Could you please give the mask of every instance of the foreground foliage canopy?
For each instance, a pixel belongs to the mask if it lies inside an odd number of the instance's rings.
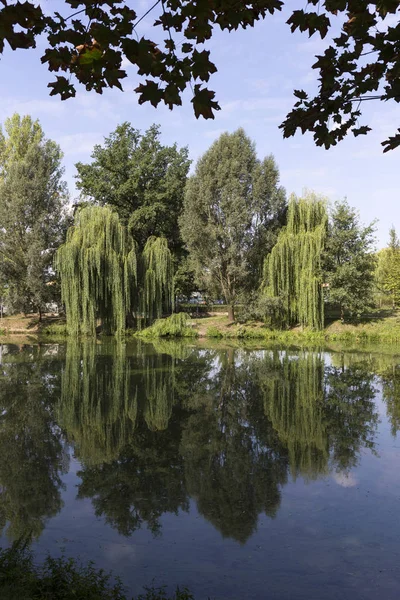
[[[58,11],[44,13],[41,7],[31,2],[10,2],[2,0],[3,7],[0,11],[0,52],[4,51],[5,41],[12,49],[36,47],[36,38],[43,33],[47,38],[47,46],[41,60],[52,71],[58,73],[55,80],[49,84],[51,94],[66,99],[75,95],[75,85],[71,75],[88,90],[102,91],[108,87],[122,88],[121,82],[127,75],[122,65],[125,58],[134,65],[144,80],[135,90],[139,95],[139,104],[149,102],[156,107],[161,101],[171,108],[182,103],[181,95],[190,85],[193,90],[192,102],[196,117],[214,118],[214,111],[221,109],[213,92],[206,84],[217,69],[204,45],[218,28],[230,31],[254,26],[256,22],[285,7],[283,0],[259,0],[239,2],[235,0],[156,0],[146,12],[138,13],[121,0],[66,0]],[[313,66],[319,73],[319,90],[313,99],[301,90],[294,91],[298,101],[281,126],[285,137],[293,136],[297,129],[313,132],[316,144],[328,148],[341,140],[351,130],[355,136],[367,133],[370,127],[358,123],[361,102],[372,99],[400,101],[400,41],[399,2],[395,0],[376,0],[368,2],[357,0],[310,0],[305,7],[293,11],[287,22],[292,32],[299,31],[331,38],[325,51]],[[139,37],[140,24],[148,14],[156,16],[154,38]],[[382,143],[386,151],[400,145],[400,130]]]

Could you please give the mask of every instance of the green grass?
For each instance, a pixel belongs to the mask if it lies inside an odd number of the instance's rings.
[[[315,331],[299,328],[295,328],[288,330],[273,330],[258,322],[249,322],[244,324],[230,323],[227,317],[222,316],[194,319],[201,337],[220,339],[254,340],[287,344],[299,344],[322,345],[328,342],[341,342],[347,344],[351,343],[359,345],[369,343],[394,344],[400,343],[400,313],[386,311],[365,316],[359,323],[342,323],[338,320],[332,322],[321,331]]]
[[[23,545],[16,543],[9,549],[0,549],[0,600],[129,600],[135,600],[132,596],[127,596],[123,586],[119,580],[114,580],[111,574],[95,568],[92,562],[84,566],[73,559],[47,557],[41,566],[34,563],[32,552]],[[193,600],[192,594],[185,588],[177,591],[171,596],[167,594],[165,588],[145,588],[144,593],[136,597],[137,600]]]

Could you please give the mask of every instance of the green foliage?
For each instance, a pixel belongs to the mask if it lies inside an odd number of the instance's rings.
[[[108,207],[86,206],[75,213],[75,225],[68,230],[66,243],[57,250],[55,265],[61,277],[62,296],[66,309],[67,327],[69,334],[74,335],[81,333],[94,336],[96,332],[96,321],[100,318],[104,333],[120,335],[124,333],[127,316],[133,313],[141,320],[148,321],[161,316],[163,308],[170,311],[173,301],[173,273],[171,256],[166,239],[150,237],[145,245],[142,256],[138,255],[137,246],[134,240],[121,223],[117,213]],[[138,262],[141,269],[138,274]]]
[[[21,544],[14,544],[12,548],[4,550],[0,549],[0,592],[2,599],[7,600],[73,600],[128,600],[119,581],[112,583],[111,575],[96,569],[92,562],[87,565],[79,564],[73,559],[47,557],[42,565],[38,566],[34,563],[32,553]]]
[[[189,324],[191,321],[189,315],[182,313],[176,313],[167,318],[159,319],[151,326],[141,331],[139,336],[147,338],[168,337],[196,337],[196,332]]]
[[[165,237],[172,253],[182,253],[182,244],[179,232],[178,217],[182,209],[185,182],[190,163],[186,147],[178,150],[177,146],[163,146],[160,141],[160,126],[153,125],[143,134],[126,122],[118,126],[104,141],[104,145],[95,145],[92,155],[92,162],[88,164],[77,163],[77,186],[81,193],[81,198],[102,205],[106,204],[112,206],[119,214],[122,224],[126,225],[142,251],[149,236]]]
[[[197,289],[195,281],[195,274],[193,269],[191,265],[189,256],[185,256],[181,258],[175,271],[174,278],[174,286],[175,296],[181,299],[185,299],[187,302],[190,298],[193,291],[194,293]]]
[[[76,95],[75,80],[87,89],[102,93],[105,88],[122,88],[122,80],[128,76],[123,67],[123,60],[130,61],[144,79],[135,89],[141,104],[149,102],[156,107],[162,102],[171,109],[182,104],[182,95],[189,86],[193,90],[192,103],[195,117],[214,118],[214,112],[220,109],[214,93],[206,84],[217,69],[210,57],[210,50],[202,47],[217,29],[230,31],[254,26],[256,22],[285,8],[283,0],[266,0],[232,4],[232,0],[208,0],[205,10],[203,3],[178,0],[156,2],[141,15],[120,0],[110,0],[96,4],[95,12],[90,3],[79,0],[58,5],[57,12],[43,12],[41,7],[28,2],[5,5],[0,12],[0,19],[5,24],[0,34],[0,53],[7,41],[12,49],[35,47],[37,35],[47,36],[47,47],[41,59],[52,72],[61,72],[49,86],[51,95],[59,95],[63,100]],[[292,32],[298,31],[330,40],[312,67],[318,71],[320,84],[316,96],[310,99],[304,90],[294,90],[296,103],[281,126],[285,137],[293,136],[297,130],[312,132],[317,145],[323,145],[327,148],[338,143],[350,131],[356,136],[366,134],[371,128],[359,122],[361,102],[375,99],[399,102],[398,76],[400,61],[398,50],[399,38],[398,3],[393,0],[368,3],[357,0],[312,0],[307,7],[293,10],[287,22]],[[136,27],[148,14],[154,12],[153,23],[165,33],[150,35],[153,39],[137,36]],[[400,145],[400,130],[383,142],[386,151]]]
[[[163,308],[170,310],[174,303],[173,274],[173,270],[172,259],[166,238],[157,238],[152,235],[147,241],[144,247],[142,258],[144,270],[143,301],[142,313],[146,315],[148,319],[161,318]]]
[[[58,558],[47,556],[43,564],[39,566],[35,564],[32,552],[22,543],[18,543],[7,549],[0,549],[0,592],[2,600],[129,600],[124,588],[119,579],[113,581],[112,574],[95,568],[94,563],[82,564],[71,558],[62,557]],[[173,595],[168,594],[165,587],[151,588],[146,587],[144,593],[131,600],[194,600],[194,597],[187,588],[177,588]]]
[[[67,329],[70,335],[84,334],[95,335],[97,318],[101,319],[106,332],[120,334],[124,332],[126,315],[130,309],[137,280],[137,259],[136,246],[132,238],[120,223],[117,213],[106,207],[86,207],[77,212],[75,216],[75,225],[68,230],[66,242],[57,251],[55,265],[61,279],[62,298],[66,308]]]
[[[382,291],[391,298],[393,308],[400,303],[400,247],[394,227],[390,231],[390,243],[388,247],[381,250],[377,256],[377,265],[375,275],[375,281],[379,291]]]
[[[185,195],[184,208],[180,221],[182,237],[188,249],[198,285],[214,297],[224,297],[228,305],[234,305],[237,301],[239,293],[248,287],[258,284],[262,270],[261,257],[272,247],[286,207],[285,192],[279,185],[279,173],[273,157],[269,156],[262,161],[257,159],[254,145],[241,128],[232,134],[224,133],[198,161],[194,175],[188,181]]]
[[[288,326],[298,324],[315,329],[321,329],[324,324],[324,310],[322,289],[321,258],[326,235],[327,221],[326,202],[312,194],[302,198],[298,199],[293,195],[289,204],[287,225],[279,235],[277,242],[264,264],[264,279],[263,286],[265,295],[271,298],[272,315],[275,321],[283,321]]]
[[[50,324],[40,330],[40,334],[51,336],[64,336],[68,335],[68,329],[66,325],[67,324]]]
[[[373,307],[373,297],[375,262],[375,257],[373,253],[375,224],[374,222],[365,227],[360,225],[357,211],[349,206],[347,201],[335,203],[331,216],[325,249],[324,260],[324,281],[329,284],[327,299],[332,303],[337,303],[340,307],[342,321],[345,317],[345,313],[358,317]]]
[[[66,184],[62,181],[63,170],[61,166],[62,152],[55,142],[45,139],[43,131],[38,121],[33,121],[30,116],[21,117],[15,113],[12,118],[5,120],[5,134],[0,129],[0,285],[7,288],[7,306],[9,310],[28,312],[34,310],[43,311],[47,302],[57,300],[57,286],[53,285],[54,275],[51,269],[53,256],[56,248],[62,241],[65,233],[66,219],[64,211],[67,198]]]
[[[212,326],[208,328],[206,333],[206,337],[211,338],[222,338],[223,336],[222,332],[215,326]]]
[[[399,40],[398,4],[389,0],[373,4],[361,3],[356,0],[344,2],[340,0],[326,0],[320,5],[317,0],[313,0],[311,4],[318,7],[318,12],[308,8],[294,11],[288,21],[292,32],[298,30],[307,32],[310,36],[317,32],[323,39],[334,26],[333,19],[339,19],[341,28],[340,35],[333,37],[324,52],[320,52],[313,67],[319,74],[318,78],[321,83],[315,96],[310,98],[304,90],[295,90],[294,94],[297,100],[292,111],[287,116],[281,126],[285,137],[291,137],[299,129],[304,133],[308,131],[312,132],[316,144],[328,148],[337,144],[351,131],[355,137],[371,132],[371,127],[359,123],[361,102],[370,100],[399,101],[399,86],[398,73],[400,66],[400,58],[396,50]],[[400,129],[393,136],[389,136],[382,144],[385,152],[400,146]],[[390,15],[395,23],[390,23],[385,19]]]

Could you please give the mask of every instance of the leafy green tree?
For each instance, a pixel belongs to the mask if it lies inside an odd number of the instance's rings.
[[[95,336],[97,319],[101,319],[103,329],[106,333],[119,335],[124,332],[127,318],[134,316],[151,320],[156,317],[160,318],[163,308],[171,310],[173,282],[172,261],[166,238],[149,237],[140,256],[137,251],[137,246],[133,238],[121,223],[118,214],[109,207],[95,206],[90,205],[76,211],[74,226],[68,229],[66,242],[58,248],[55,259],[55,267],[60,275],[62,297],[66,310],[67,327],[70,334],[76,335],[80,332]]]
[[[287,326],[299,323],[303,326],[321,329],[324,323],[324,310],[322,288],[321,257],[326,236],[327,222],[326,201],[310,193],[306,197],[298,199],[293,195],[289,204],[287,225],[280,233],[276,244],[265,260],[264,267],[263,285],[265,296],[273,301],[278,299],[282,301],[283,314],[280,319]],[[280,305],[269,307],[273,310],[280,310]]]
[[[273,245],[286,208],[285,191],[279,184],[279,172],[272,155],[261,161],[256,156],[255,145],[241,128],[232,134],[224,133],[198,161],[194,175],[188,181],[185,195],[184,208],[180,220],[181,233],[189,253],[199,287],[208,291],[211,296],[222,295],[230,307],[230,318],[234,319],[234,307],[241,293],[256,286],[260,281],[263,258]]]
[[[383,249],[378,253],[377,258],[376,281],[378,288],[391,297],[393,309],[400,303],[400,244],[394,227],[392,227],[389,232],[390,238],[389,246]]]
[[[1,132],[0,139],[0,282],[8,288],[7,304],[15,310],[29,311],[35,308],[41,314],[46,302],[51,301],[55,288],[48,284],[53,280],[52,261],[55,250],[62,240],[65,233],[66,221],[65,208],[67,197],[66,185],[62,180],[63,170],[61,166],[62,152],[55,142],[46,139],[38,121],[34,121],[28,116],[22,118],[16,114],[5,122],[5,134]]]
[[[327,297],[329,301],[339,305],[342,321],[345,317],[345,313],[355,316],[359,316],[373,306],[374,273],[376,260],[373,252],[374,242],[375,222],[365,227],[360,225],[358,212],[349,206],[346,200],[341,202],[336,202],[332,211],[329,225],[324,257],[324,266],[325,282],[329,285]]]
[[[88,164],[77,163],[77,186],[81,193],[81,198],[102,205],[110,205],[116,209],[124,225],[128,226],[142,250],[149,236],[166,237],[171,251],[181,252],[182,244],[179,233],[178,216],[182,208],[185,183],[190,164],[187,148],[178,149],[176,145],[170,146],[163,146],[160,141],[160,126],[153,125],[144,134],[132,127],[129,123],[125,122],[106,138],[103,145],[95,145],[92,155],[92,162]]]
[[[190,86],[194,94],[191,100],[196,117],[214,118],[214,111],[221,109],[213,92],[205,84],[218,69],[210,59],[210,51],[204,48],[216,29],[231,31],[254,26],[256,22],[285,8],[288,3],[281,0],[259,0],[240,2],[229,0],[171,0],[157,1],[140,15],[121,0],[103,0],[94,4],[86,0],[69,0],[57,6],[57,12],[45,11],[31,2],[5,4],[0,11],[0,19],[5,24],[0,33],[0,52],[3,52],[6,40],[12,49],[35,48],[37,35],[47,36],[47,46],[41,60],[53,72],[61,72],[50,85],[52,95],[59,95],[63,100],[76,95],[74,78],[88,89],[101,93],[106,87],[122,89],[121,81],[128,76],[123,68],[123,59],[128,59],[145,79],[135,90],[139,95],[139,104],[149,102],[155,107],[162,101],[170,108],[182,104],[183,91]],[[398,72],[400,68],[398,2],[391,0],[364,2],[357,0],[311,0],[306,7],[293,10],[287,22],[292,32],[299,31],[331,40],[312,67],[319,71],[320,84],[314,99],[302,90],[295,90],[296,104],[281,126],[285,137],[293,136],[297,129],[313,132],[316,143],[327,148],[338,143],[350,131],[356,136],[367,133],[371,128],[359,124],[360,106],[364,101],[374,100],[399,102]],[[154,10],[156,19],[151,15],[154,25],[162,30],[161,37],[156,32],[151,36],[164,41],[156,43],[151,39],[137,36],[136,27]],[[386,151],[400,145],[400,131],[383,142]]]

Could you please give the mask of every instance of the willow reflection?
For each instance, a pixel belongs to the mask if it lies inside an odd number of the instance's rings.
[[[224,535],[243,543],[255,532],[260,513],[273,518],[279,510],[282,491],[290,476],[312,480],[326,475],[332,470],[347,471],[356,465],[362,448],[373,448],[377,416],[374,404],[374,377],[365,366],[358,364],[343,367],[326,366],[322,353],[265,351],[253,353],[235,349],[176,351],[167,343],[157,354],[152,347],[146,346],[127,351],[125,347],[114,348],[108,354],[98,353],[94,345],[68,349],[64,373],[60,417],[69,438],[73,440],[82,463],[79,497],[91,497],[97,515],[103,517],[122,534],[131,535],[136,529],[145,525],[155,534],[160,532],[162,514],[187,510],[190,496],[196,501],[199,512]]]
[[[75,444],[76,453],[83,462],[90,464],[97,464],[114,460],[135,429],[137,416],[137,392],[131,389],[124,344],[113,344],[111,354],[103,355],[98,352],[98,346],[95,341],[90,340],[80,344],[69,342],[67,347],[65,368],[62,375],[62,386],[61,401],[58,412],[60,422],[66,431],[70,441]]]

